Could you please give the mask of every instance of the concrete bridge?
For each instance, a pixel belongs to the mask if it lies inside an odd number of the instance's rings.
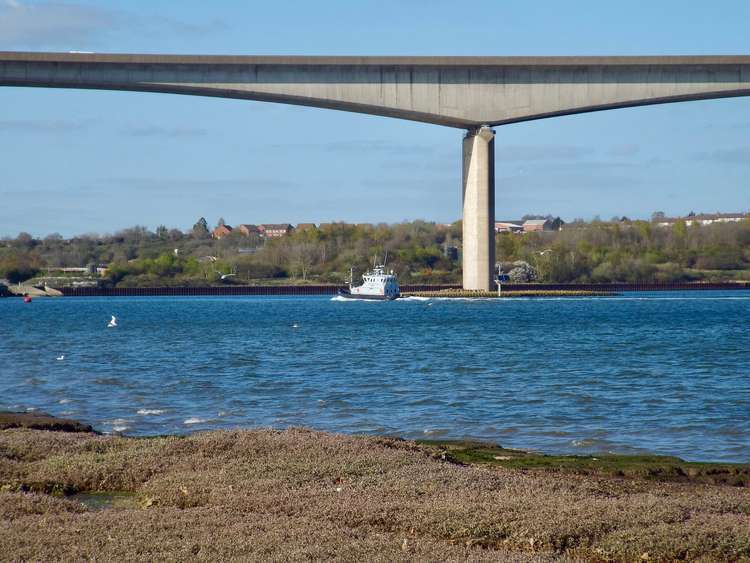
[[[555,116],[660,103],[750,95],[750,56],[594,57],[320,57],[298,56],[205,56],[0,52],[0,86],[126,90],[234,98],[318,107],[407,119],[464,129],[463,152],[463,284],[466,289],[491,289],[494,270],[494,126]]]

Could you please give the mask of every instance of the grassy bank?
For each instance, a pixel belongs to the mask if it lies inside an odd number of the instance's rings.
[[[499,295],[497,291],[465,290],[459,289],[448,289],[436,291],[425,291],[403,292],[402,295],[406,297],[410,296],[436,298],[502,298],[525,297],[570,297],[593,296],[608,296],[617,295],[617,293],[608,291],[578,290],[555,290],[535,289],[513,290],[503,290]]]
[[[569,474],[670,482],[750,487],[750,464],[715,463],[709,462],[688,462],[673,456],[600,454],[594,455],[549,455],[505,448],[497,445],[472,441],[418,441],[418,443],[439,458],[456,463],[494,469],[516,470],[528,472]]]
[[[404,560],[548,560],[562,556],[587,560],[740,559],[750,557],[750,489],[726,486],[616,478],[599,471],[530,470],[531,459],[513,451],[469,443],[424,444],[384,438],[342,436],[297,429],[211,432],[182,437],[129,438],[13,428],[0,431],[0,560],[102,559],[243,559],[285,560],[318,559],[395,561]]]

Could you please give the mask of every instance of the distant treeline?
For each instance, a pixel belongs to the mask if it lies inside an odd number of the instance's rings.
[[[352,266],[358,274],[388,254],[388,266],[399,274],[404,284],[460,283],[461,222],[449,226],[420,221],[389,225],[354,225],[339,223],[293,231],[289,236],[265,240],[255,235],[247,237],[234,233],[216,241],[200,221],[190,233],[160,227],[155,231],[136,226],[108,236],[85,235],[67,239],[55,234],[38,240],[23,232],[15,239],[0,239],[0,277],[14,283],[38,277],[49,268],[107,266],[102,283],[119,286],[204,285],[219,283],[266,283],[283,282],[344,283]],[[750,221],[691,227],[680,221],[666,228],[647,221],[575,222],[558,231],[522,234],[500,233],[496,238],[498,260],[506,270],[519,260],[529,264],[537,281],[564,283],[577,282],[642,282],[750,280]]]
[[[455,253],[456,246],[460,246],[461,223],[448,226],[420,221],[390,225],[357,225],[334,223],[317,228],[292,231],[291,235],[265,240],[256,235],[244,236],[235,232],[218,240],[211,237],[202,221],[189,233],[161,227],[154,232],[144,227],[133,227],[108,236],[85,235],[66,239],[56,234],[38,240],[23,232],[14,239],[0,241],[0,275],[14,283],[38,276],[51,267],[83,267],[106,266],[105,282],[117,286],[202,285],[218,283],[285,282],[343,283],[348,280],[350,267],[360,274],[372,265],[374,259],[383,260],[386,254],[388,266],[413,283],[446,283],[460,278],[460,264]],[[446,252],[446,246],[454,249],[453,254]]]
[[[594,283],[621,282],[729,281],[750,279],[750,221],[687,226],[684,221],[678,221],[671,226],[659,226],[655,222],[626,220],[609,222],[596,221],[589,223],[578,221],[567,225],[559,232],[530,234],[521,236],[505,235],[497,237],[498,256],[505,260],[524,260],[533,265],[540,280],[551,282],[590,282]]]

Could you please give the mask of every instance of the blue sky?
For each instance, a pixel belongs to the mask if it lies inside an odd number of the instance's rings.
[[[109,232],[137,224],[188,228],[202,215],[212,224],[222,216],[228,223],[431,220],[447,223],[460,217],[460,130],[329,110],[254,102],[146,93],[0,88],[0,237],[28,230],[31,234]],[[66,1],[0,0],[0,50],[128,52],[198,54],[406,55],[585,55],[750,54],[750,3],[745,0],[694,2],[663,0],[618,2],[539,0],[535,2],[475,0],[467,10],[464,3],[446,0],[242,1]],[[551,213],[567,219],[615,216],[648,217],[655,209],[671,213],[750,210],[750,97],[617,110],[516,124],[497,128],[497,218],[515,218],[526,213]]]

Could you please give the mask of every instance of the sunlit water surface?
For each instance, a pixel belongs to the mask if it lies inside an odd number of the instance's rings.
[[[750,461],[750,292],[635,293],[609,298],[481,300],[404,300],[393,302],[344,302],[324,297],[72,298],[37,300],[0,299],[0,409],[37,409],[86,421],[101,431],[140,435],[179,433],[218,428],[301,425],[338,432],[397,435],[410,438],[480,438],[507,446],[566,453],[649,451],[698,460]],[[118,328],[106,328],[111,314],[120,318]]]

